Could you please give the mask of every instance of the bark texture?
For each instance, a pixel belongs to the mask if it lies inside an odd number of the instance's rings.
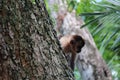
[[[112,78],[110,70],[109,70],[107,65],[103,59],[102,58],[99,52],[91,35],[87,28],[84,28],[80,29],[80,26],[84,24],[84,23],[80,17],[76,17],[75,15],[75,11],[72,11],[71,13],[67,11],[67,5],[65,0],[64,1],[60,0],[49,0],[49,4],[52,10],[53,8],[54,10],[54,5],[57,5],[58,9],[58,11],[53,10],[52,12],[52,16],[55,18],[56,22],[56,29],[58,33],[58,37],[66,35],[77,34],[78,34],[83,37],[85,41],[85,45],[81,52],[82,53],[79,53],[76,59],[76,63],[82,78],[82,80],[112,80]]]
[[[56,37],[56,34],[54,30],[53,31],[53,26],[51,21],[45,8],[44,1],[42,0],[36,0],[36,4],[34,4],[30,1],[32,0],[0,0],[0,80],[73,80],[73,78],[71,72],[68,67],[65,58],[62,54],[63,53],[60,47],[59,48],[59,43]]]

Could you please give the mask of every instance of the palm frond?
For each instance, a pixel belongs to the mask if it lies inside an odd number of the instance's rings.
[[[118,0],[103,0],[105,1],[95,4],[96,6],[96,11],[95,8],[93,12],[87,12],[83,13],[83,11],[80,15],[80,16],[84,16],[85,18],[86,25],[85,23],[82,27],[82,28],[88,26],[88,27],[90,30],[93,36],[95,41],[97,44],[97,46],[102,54],[104,58],[107,61],[110,68],[118,74],[116,75],[117,76],[113,75],[115,78],[113,79],[119,80],[118,78],[120,70],[120,68],[119,70],[120,64],[118,68],[118,64],[120,61],[119,62],[120,58],[120,1]]]

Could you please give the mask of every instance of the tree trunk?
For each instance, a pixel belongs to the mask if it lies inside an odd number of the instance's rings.
[[[109,70],[107,65],[103,59],[102,58],[99,52],[91,35],[87,28],[84,28],[80,29],[80,26],[84,24],[84,23],[80,17],[77,17],[76,19],[75,12],[76,11],[72,11],[71,13],[67,11],[67,7],[66,0],[62,1],[63,0],[49,0],[50,9],[54,9],[54,5],[57,5],[58,10],[52,10],[52,16],[54,16],[56,21],[56,29],[58,33],[58,37],[61,36],[68,35],[77,34],[83,37],[85,41],[85,45],[81,52],[82,53],[79,53],[76,59],[76,62],[77,66],[82,78],[82,80],[112,80],[112,78],[110,70]]]
[[[56,37],[56,34],[54,30],[53,31],[53,26],[51,21],[46,10],[44,3],[44,1],[40,0],[36,0],[36,4],[34,4],[30,1],[32,0],[1,0],[0,3],[0,80],[73,80],[73,78],[71,70],[68,68],[67,63],[64,56],[63,57],[63,53],[60,47],[59,48],[59,43]]]

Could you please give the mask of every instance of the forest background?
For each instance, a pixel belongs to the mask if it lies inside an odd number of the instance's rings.
[[[112,73],[113,79],[116,80],[120,80],[120,47],[120,14],[120,1],[118,0],[67,0],[68,7],[68,11],[71,12],[73,10],[77,11],[76,12],[76,16],[81,16],[85,23],[82,27],[88,27],[88,28],[90,31],[99,50],[102,56],[106,62],[110,69]],[[76,68],[75,73],[76,80],[80,80],[79,73],[77,69]],[[48,0],[45,0],[47,9],[48,9],[50,15],[51,12],[51,8],[50,10],[48,3]],[[55,4],[54,9],[57,10],[57,5],[56,6]],[[53,21],[54,23],[54,18]]]

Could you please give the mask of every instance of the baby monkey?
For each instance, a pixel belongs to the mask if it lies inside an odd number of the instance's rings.
[[[60,43],[63,50],[66,54],[70,54],[71,52],[70,66],[73,71],[74,69],[75,64],[74,64],[76,56],[77,53],[81,52],[81,50],[85,43],[82,37],[78,35],[67,35],[60,38]]]

